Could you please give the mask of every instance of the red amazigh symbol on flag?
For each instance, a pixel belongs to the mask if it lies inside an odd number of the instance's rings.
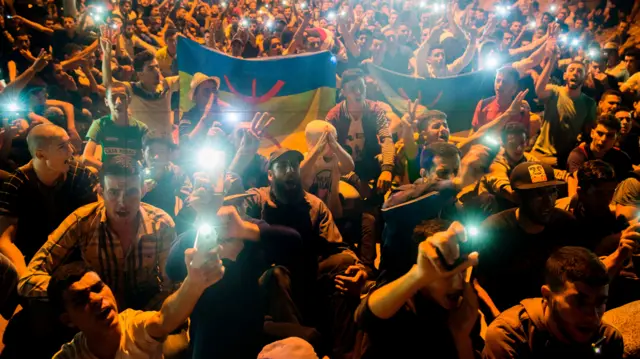
[[[245,102],[252,105],[256,105],[268,101],[273,97],[276,96],[281,89],[285,85],[285,81],[278,80],[274,86],[266,93],[260,97],[256,97],[256,81],[255,77],[252,81],[252,95],[248,96],[240,94],[233,86],[228,79],[227,75],[224,75],[224,78],[228,88],[229,88],[230,92],[242,99]]]
[[[252,95],[248,96],[240,94],[231,84],[227,76],[228,75],[224,75],[224,79],[231,93],[232,93],[240,98],[245,102],[254,106],[265,102],[276,96],[281,89],[285,85],[285,81],[278,80],[274,86],[265,94],[259,97],[256,97],[256,88],[257,82],[255,78],[252,81]],[[264,132],[261,136],[271,141],[277,148],[281,148],[281,145],[277,139],[268,133]]]

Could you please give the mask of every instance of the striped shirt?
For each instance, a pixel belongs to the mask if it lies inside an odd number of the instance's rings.
[[[29,264],[27,274],[18,282],[18,291],[21,296],[44,299],[47,295],[46,291],[51,276],[60,266],[76,260],[82,260],[93,269],[112,290],[120,308],[146,309],[159,307],[174,287],[165,274],[164,267],[171,247],[176,237],[173,220],[163,210],[141,202],[137,237],[130,247],[128,253],[124,252],[122,245],[116,233],[111,230],[107,224],[107,216],[103,201],[84,206],[74,212],[50,235],[48,240],[36,254]]]
[[[51,187],[43,184],[38,178],[31,162],[17,169],[0,188],[0,216],[5,216],[17,220],[16,232],[14,241],[28,262],[31,258],[46,241],[49,234],[60,225],[63,220],[78,208],[96,201],[97,197],[94,189],[99,179],[88,169],[74,160],[70,165],[65,178]]]

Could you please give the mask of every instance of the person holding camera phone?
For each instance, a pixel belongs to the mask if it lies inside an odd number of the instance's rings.
[[[364,330],[368,339],[362,354],[362,358],[405,358],[414,357],[420,353],[435,352],[439,358],[469,359],[478,357],[484,343],[480,336],[478,298],[472,285],[469,281],[471,267],[478,262],[478,253],[470,253],[466,259],[460,250],[460,245],[466,241],[465,228],[458,222],[449,222],[437,219],[432,219],[417,227],[412,250],[417,259],[409,270],[402,275],[388,277],[386,272],[379,278],[376,286],[370,294],[363,299],[356,313],[356,320]]]
[[[220,204],[213,201],[217,191],[215,173],[196,173],[195,190],[189,200],[189,206],[197,212],[196,222],[214,227],[217,239],[203,232],[204,227],[183,233],[171,249],[167,263],[167,274],[173,281],[181,281],[188,277],[188,266],[182,258],[184,252],[190,248],[213,248],[218,254],[225,268],[225,274],[221,281],[205,290],[195,307],[191,317],[189,349],[194,358],[215,358],[254,359],[262,348],[263,342],[278,338],[263,337],[264,302],[259,299],[261,295],[260,282],[264,272],[278,268],[299,255],[301,244],[300,234],[292,228],[276,225],[270,225],[263,221],[241,218],[237,208],[241,206],[245,194],[227,196]],[[306,338],[306,333],[302,330],[294,332],[295,336]]]

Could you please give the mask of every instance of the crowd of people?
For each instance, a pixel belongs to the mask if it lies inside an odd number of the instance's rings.
[[[352,359],[433,357],[440,358],[640,358],[637,333],[628,323],[639,322],[640,286],[640,30],[637,26],[640,0],[507,1],[480,3],[476,0],[310,0],[2,0],[0,8],[0,114],[0,313],[7,321],[1,358],[310,358]],[[254,113],[252,121],[237,121],[238,109],[220,98],[220,78],[194,73],[187,96],[194,107],[182,112],[178,63],[178,36],[233,57],[251,59],[327,51],[335,55],[337,103],[324,117],[305,123],[306,148],[279,148],[264,156],[259,149],[272,143],[269,127],[278,121],[278,113]],[[481,71],[493,80],[495,95],[478,101],[475,112],[447,114],[408,97],[404,106],[389,103],[369,64],[416,78],[445,78]],[[468,132],[451,134],[448,122],[468,125]],[[602,320],[606,309],[610,316],[620,327]]]

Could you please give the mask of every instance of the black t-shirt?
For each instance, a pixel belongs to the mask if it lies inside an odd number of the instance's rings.
[[[264,311],[259,283],[260,276],[270,267],[271,263],[281,264],[284,259],[297,256],[301,246],[300,236],[293,230],[279,226],[270,226],[260,221],[252,221],[260,227],[260,239],[254,242],[244,241],[244,247],[235,261],[222,259],[225,269],[225,276],[218,282],[204,291],[192,313],[190,327],[189,357],[198,358],[237,359],[255,359],[262,346],[261,339],[264,320]],[[171,280],[178,282],[184,280],[187,274],[184,258],[184,251],[194,246],[196,231],[189,231],[180,236],[171,249],[166,266],[166,273]]]
[[[83,35],[76,32],[73,37],[69,37],[66,30],[62,29],[55,29],[52,36],[51,47],[52,45],[52,56],[56,59],[61,61],[64,60],[64,55],[63,50],[65,45],[69,43],[74,43],[80,45],[88,45],[92,43],[96,39],[89,35]]]
[[[376,317],[371,311],[368,304],[368,297],[362,301],[355,315],[357,322],[366,334],[363,347],[357,350],[362,350],[361,359],[415,358],[421,353],[432,352],[438,354],[434,356],[440,359],[458,358],[456,346],[447,323],[448,312],[434,302],[418,294],[414,298],[415,312],[406,304],[393,316],[386,320]],[[484,341],[480,336],[480,326],[478,321],[471,333],[472,344],[478,356],[484,345]]]
[[[84,166],[75,162],[71,164],[65,180],[52,187],[46,186],[39,181],[31,163],[17,169],[2,186],[0,193],[0,215],[17,219],[17,231],[15,237],[15,243],[22,252],[28,262],[46,241],[50,233],[60,225],[64,219],[79,207],[96,201],[97,199],[94,188],[97,183],[97,177]]]
[[[516,208],[498,213],[489,217],[483,222],[479,231],[480,235],[472,240],[471,244],[479,253],[480,263],[474,270],[482,287],[486,290],[498,309],[502,311],[518,304],[522,299],[540,297],[540,289],[544,281],[543,275],[545,263],[550,255],[556,250],[562,247],[572,245],[582,245],[576,219],[569,213],[559,209],[554,209],[549,222],[541,233],[533,234],[526,233],[518,224],[516,218]]]
[[[18,50],[13,50],[9,55],[7,59],[7,62],[12,61],[15,63],[16,67],[16,75],[18,75],[22,73],[28,69],[31,65],[32,63],[23,56]]]
[[[614,169],[618,181],[621,181],[627,178],[633,170],[631,160],[628,155],[619,149],[613,148],[605,153],[601,160],[611,165]],[[595,160],[597,159],[591,150],[589,144],[583,143],[570,152],[567,162],[567,169],[572,173],[578,170],[586,161]]]

